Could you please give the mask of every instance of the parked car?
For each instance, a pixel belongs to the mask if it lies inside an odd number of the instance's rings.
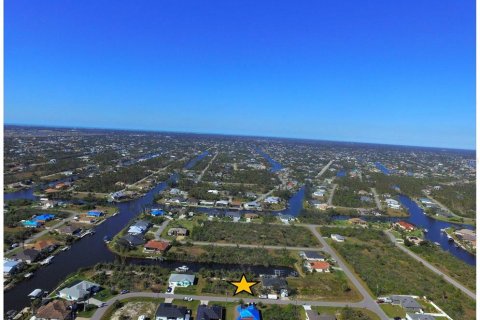
[[[184,301],[193,301],[193,298],[189,297],[184,297]]]
[[[167,293],[171,293],[173,289],[172,287],[168,287],[167,289]]]
[[[121,290],[120,294],[124,294],[129,293],[129,290],[127,290],[123,289],[125,290]]]

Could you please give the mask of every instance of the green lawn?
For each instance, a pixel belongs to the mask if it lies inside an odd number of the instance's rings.
[[[401,306],[384,303],[385,304],[380,304],[380,306],[388,316],[392,318],[397,317],[402,317],[402,318],[406,316],[406,312],[405,311]]]

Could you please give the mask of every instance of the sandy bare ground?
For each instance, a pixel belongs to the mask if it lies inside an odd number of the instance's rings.
[[[154,319],[154,317],[157,306],[154,302],[143,302],[140,301],[136,302],[129,302],[119,309],[115,311],[110,320],[117,320],[126,319],[125,316],[133,320],[137,320],[139,316],[144,315],[150,319]]]

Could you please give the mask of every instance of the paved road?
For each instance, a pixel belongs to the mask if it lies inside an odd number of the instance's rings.
[[[170,220],[166,219],[168,220],[166,220],[162,223],[158,229],[154,234],[156,240],[160,239],[161,237],[161,235],[164,230],[167,226],[169,224]]]
[[[253,248],[278,249],[278,250],[285,249],[289,250],[310,251],[319,251],[323,250],[319,247],[299,247],[283,246],[277,245],[279,246],[270,245],[250,244],[246,244],[224,243],[208,242],[198,241],[194,241],[190,243],[192,243],[195,245],[204,245],[206,246],[210,245],[224,247],[232,247]],[[186,243],[185,241],[181,241],[182,243]]]
[[[429,269],[435,273],[443,277],[445,281],[449,282],[451,284],[456,287],[467,295],[471,298],[475,300],[477,295],[469,289],[464,286],[438,269],[422,258],[414,253],[410,250],[406,248],[403,244],[396,242],[395,238],[393,234],[387,231],[385,231],[386,234],[393,243],[400,249],[409,255],[416,260],[420,262]],[[474,279],[471,280],[474,281]]]
[[[382,206],[377,192],[375,188],[371,188],[372,194],[373,192],[374,197],[378,210],[382,210]]]
[[[210,166],[216,158],[217,157],[219,153],[217,152],[212,158],[209,162],[208,164],[197,178],[196,181],[196,182],[200,182],[203,178],[204,175]]]
[[[167,298],[182,299],[185,297],[190,297],[195,300],[218,302],[239,302],[240,298],[229,297],[211,296],[185,295],[160,293],[142,292],[133,292],[112,298],[106,302],[107,306],[97,309],[93,316],[92,315],[91,320],[100,320],[107,310],[110,305],[114,303],[115,300],[119,300],[136,297],[161,298]],[[369,308],[362,302],[331,302],[317,301],[295,300],[297,301],[289,300],[276,300],[252,298],[242,298],[245,303],[249,303],[253,302],[257,303],[261,302],[264,304],[275,304],[279,305],[294,304],[304,304],[313,306],[334,307],[346,307],[346,306],[358,308]]]
[[[335,160],[331,160],[328,164],[323,167],[321,171],[317,174],[316,179],[320,178],[331,165],[334,161]]]
[[[327,204],[329,205],[327,206],[332,206],[333,198],[335,191],[338,185],[336,184],[334,184],[331,191]]]
[[[383,320],[387,320],[389,319],[385,313],[373,299],[367,291],[355,276],[349,268],[343,261],[341,257],[331,248],[329,244],[325,241],[317,230],[318,225],[305,225],[313,234],[323,245],[323,251],[328,253],[336,260],[338,265],[345,273],[350,280],[358,290],[364,298],[361,303],[363,307],[368,309],[374,312]]]

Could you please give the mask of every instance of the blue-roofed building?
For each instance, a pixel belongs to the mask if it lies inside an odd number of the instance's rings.
[[[53,214],[43,213],[43,214],[36,216],[33,219],[34,221],[43,222],[49,221],[54,219],[55,217],[55,215]]]
[[[151,209],[150,215],[151,213],[151,215],[156,217],[159,216],[163,216],[165,213],[165,211],[161,209]]]
[[[87,212],[87,216],[92,217],[100,217],[104,215],[104,212],[96,210],[92,210]]]
[[[237,313],[238,311],[239,316],[236,320],[247,320],[245,319],[252,320],[260,320],[260,313],[258,309],[253,305],[250,305],[246,307],[241,305],[240,304],[237,308]]]
[[[23,220],[21,222],[24,227],[31,228],[36,228],[41,226],[41,223],[39,221],[31,220]]]
[[[10,275],[16,272],[19,268],[21,264],[21,261],[17,261],[13,260],[4,259],[4,275]]]

